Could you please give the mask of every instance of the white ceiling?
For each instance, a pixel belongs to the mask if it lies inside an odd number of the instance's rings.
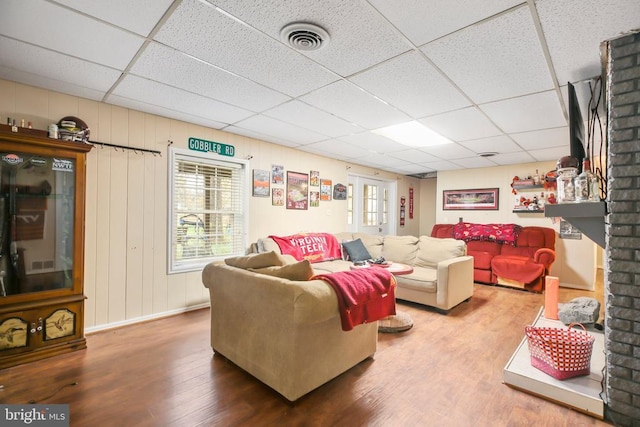
[[[431,176],[435,171],[553,160],[569,153],[567,118],[567,81],[576,84],[585,119],[589,98],[589,81],[601,73],[600,42],[640,27],[640,1],[636,0],[299,0],[240,1],[236,0],[3,0],[0,18],[0,78],[10,80],[198,124],[400,174]],[[415,119],[456,142],[450,145],[416,149],[396,143],[369,130]],[[308,52],[297,51],[280,41],[281,28],[298,20],[321,25],[330,34],[330,42],[320,50]],[[494,157],[479,157],[481,152],[497,152]]]

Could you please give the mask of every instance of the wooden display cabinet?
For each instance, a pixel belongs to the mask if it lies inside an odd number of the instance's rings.
[[[86,154],[93,145],[80,142],[68,142],[47,138],[45,132],[20,128],[14,133],[9,126],[0,125],[0,369],[80,349],[87,348],[84,333],[84,235]]]

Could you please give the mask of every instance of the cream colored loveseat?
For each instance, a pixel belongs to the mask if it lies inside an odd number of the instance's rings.
[[[383,236],[343,232],[334,234],[339,242],[343,242],[361,239],[372,258],[384,257],[388,261],[410,265],[414,270],[412,274],[396,276],[397,283],[396,298],[433,307],[442,311],[447,311],[473,296],[473,257],[467,255],[465,242],[451,238],[436,238],[428,236]],[[351,262],[340,260],[334,260],[311,264],[317,273],[343,271],[350,268]],[[281,251],[274,239],[268,238],[260,238],[255,246],[257,252]]]
[[[319,280],[299,281],[258,273],[249,269],[282,264],[277,262],[256,262],[256,256],[249,256],[236,261],[233,266],[222,263],[212,263],[206,266],[202,274],[203,284],[209,289],[211,304],[211,345],[214,351],[222,355],[281,394],[288,400],[293,401],[334,378],[374,354],[377,347],[377,322],[357,326],[352,330],[346,332],[342,330],[336,294],[326,282]],[[256,254],[265,257],[269,254]]]

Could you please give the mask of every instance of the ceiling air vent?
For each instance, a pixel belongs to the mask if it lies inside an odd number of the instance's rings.
[[[492,157],[498,154],[497,152],[482,152],[477,154],[479,155],[477,156],[482,157]]]
[[[302,23],[293,23],[286,26],[280,32],[281,39],[284,43],[297,50],[304,51],[314,51],[322,48],[328,44],[330,37],[326,30],[316,25],[308,23]]]

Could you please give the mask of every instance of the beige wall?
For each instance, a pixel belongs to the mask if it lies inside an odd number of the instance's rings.
[[[62,94],[0,79],[0,120],[8,116],[32,122],[34,128],[43,129],[65,116],[81,117],[91,129],[91,139],[95,141],[158,150],[162,156],[96,147],[88,154],[85,263],[86,325],[89,331],[180,311],[209,302],[198,272],[166,275],[168,150],[169,140],[178,148],[186,148],[189,136],[235,145],[237,158],[250,158],[250,169],[270,169],[272,164],[279,164],[290,170],[307,173],[317,169],[322,177],[346,185],[348,172],[397,182],[397,207],[403,195],[407,201],[405,226],[396,228],[399,235],[429,234],[435,222],[454,222],[462,215],[466,221],[516,222],[525,225],[558,226],[537,213],[531,216],[511,214],[510,183],[513,175],[553,168],[553,164],[515,166],[439,173],[438,179],[419,180],[342,162],[253,139],[69,95]],[[305,231],[346,231],[346,201],[321,202],[320,207],[297,211],[271,206],[271,198],[250,197],[248,243],[268,234],[289,234]],[[451,213],[442,211],[442,189],[495,187],[498,182],[500,187],[500,211]],[[564,281],[584,286],[583,274],[591,268],[587,255],[593,256],[593,249],[586,238],[582,241],[559,241],[559,259],[552,271]],[[414,190],[414,218],[409,218],[409,187]],[[570,259],[564,254],[571,251]]]

